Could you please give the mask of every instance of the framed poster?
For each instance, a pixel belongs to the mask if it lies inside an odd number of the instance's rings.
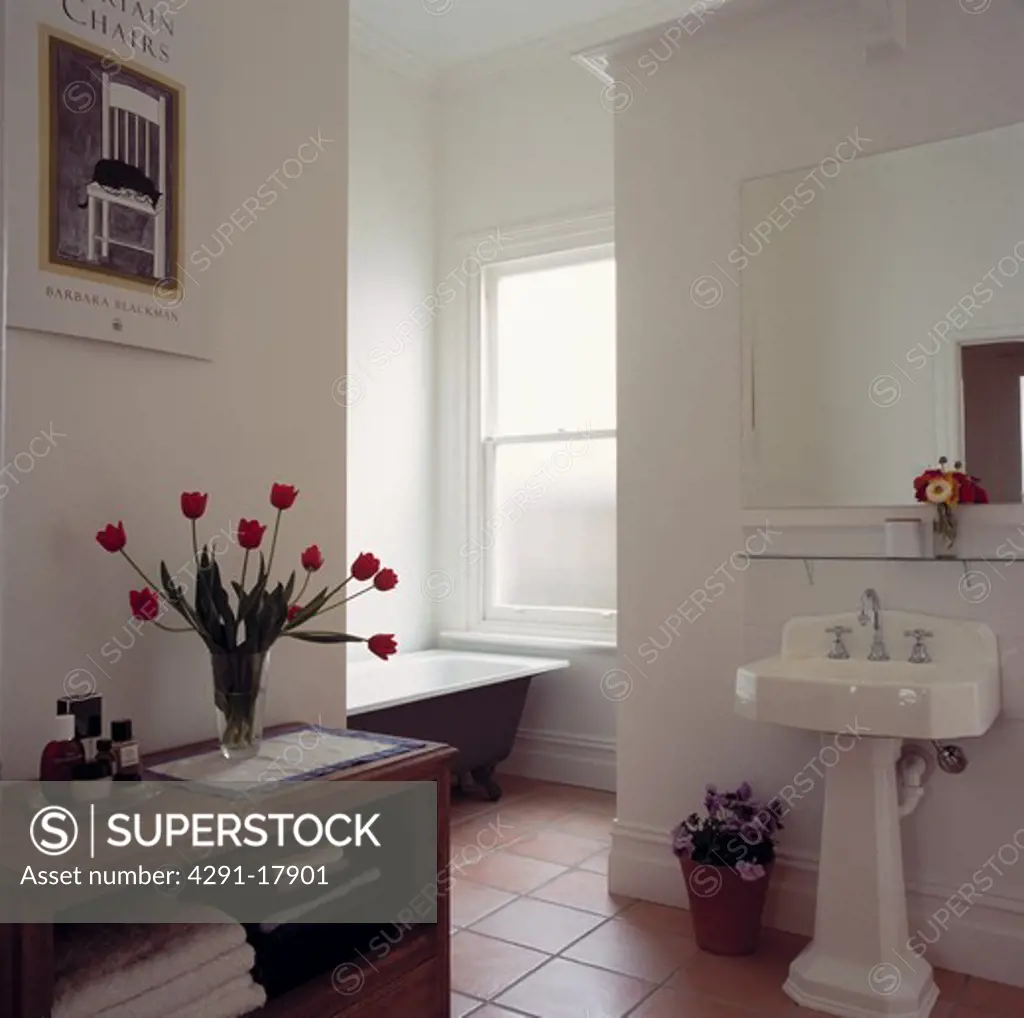
[[[10,200],[9,326],[87,338],[206,358],[199,309],[181,267],[187,232],[185,195],[186,87],[172,72],[176,63],[187,74],[190,61],[177,55],[185,45],[178,30],[188,0],[21,0],[8,13],[7,95],[12,98],[4,135]]]

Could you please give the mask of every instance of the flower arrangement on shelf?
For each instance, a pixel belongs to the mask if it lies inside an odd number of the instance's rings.
[[[305,576],[297,592],[297,572],[293,570],[285,583],[270,584],[282,514],[293,507],[299,493],[293,486],[275,483],[270,490],[270,504],[277,511],[268,557],[260,550],[267,527],[256,520],[240,519],[234,536],[244,552],[239,577],[226,587],[216,551],[198,540],[197,523],[207,511],[208,494],[197,492],[181,493],[181,512],[191,523],[192,559],[189,566],[173,577],[164,561],[160,563],[160,584],[155,583],[126,551],[127,537],[123,523],[109,524],[95,536],[99,544],[109,553],[120,553],[143,580],[143,589],[130,591],[129,600],[133,618],[170,633],[197,633],[211,655],[221,751],[230,758],[253,755],[259,748],[266,691],[266,665],[271,648],[280,637],[318,644],[365,643],[371,653],[385,661],[398,650],[393,634],[379,634],[366,638],[312,627],[308,624],[371,590],[390,591],[398,585],[398,574],[382,565],[375,555],[363,552],[355,559],[344,581],[324,588],[303,603],[311,578],[324,567],[326,560],[318,545],[308,546],[299,559]],[[182,572],[195,582],[191,601],[178,577]],[[259,562],[250,586],[246,585],[252,554],[259,552]],[[185,624],[171,627],[160,620],[173,610]],[[351,581],[369,584],[356,592],[345,593]]]
[[[704,802],[705,817],[693,812],[674,829],[672,845],[686,880],[695,938],[702,949],[714,954],[741,955],[752,953],[757,947],[768,885],[775,858],[775,841],[782,824],[783,804],[778,798],[765,802],[755,801],[750,783],[744,782],[734,791],[719,793],[714,785],[707,786]]]
[[[933,523],[934,532],[944,541],[946,554],[952,553],[958,534],[958,523],[954,507],[959,504],[989,504],[989,496],[979,479],[966,473],[960,461],[955,462],[950,471],[948,457],[940,457],[937,468],[928,468],[914,479],[915,498],[918,502],[933,504],[936,508],[936,517]]]

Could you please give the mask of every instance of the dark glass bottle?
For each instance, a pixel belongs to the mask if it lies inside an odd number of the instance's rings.
[[[104,771],[104,776],[113,777],[116,772],[116,768],[115,757],[112,748],[112,740],[105,738],[97,740],[95,761],[100,764]]]
[[[41,781],[67,781],[72,780],[75,768],[85,761],[83,746],[75,735],[75,718],[69,715],[56,717],[55,736],[43,749],[40,761],[39,777]]]

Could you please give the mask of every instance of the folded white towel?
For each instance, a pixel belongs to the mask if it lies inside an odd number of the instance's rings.
[[[165,1012],[166,1018],[237,1018],[264,1005],[266,1001],[266,993],[263,987],[255,983],[250,976],[246,975],[235,979],[225,984],[218,990],[210,994],[202,1000],[173,1011]]]
[[[243,944],[190,972],[173,979],[123,1003],[96,1013],[94,1018],[162,1018],[174,1009],[199,1002],[233,980],[250,972],[255,961],[255,952],[249,944]]]
[[[287,908],[271,916],[269,921],[260,924],[261,932],[270,933],[282,925],[299,921],[304,915],[329,903],[340,899],[357,889],[377,881],[382,875],[378,868],[374,868],[351,879],[345,883],[322,895]]]
[[[99,1011],[116,1006],[196,969],[245,943],[245,929],[222,912],[205,906],[192,906],[175,914],[175,923],[58,926],[56,986],[52,1018],[91,1018]]]

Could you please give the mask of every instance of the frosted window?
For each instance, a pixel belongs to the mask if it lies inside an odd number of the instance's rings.
[[[614,259],[607,259],[502,276],[496,285],[496,337],[492,348],[497,382],[493,420],[496,435],[515,435],[598,429],[608,430],[616,428],[615,387],[616,296]]]
[[[616,539],[616,444],[614,438],[502,446],[497,452],[495,471],[495,515],[489,523],[489,542],[493,547],[493,586],[496,603],[515,606],[614,610],[616,585],[615,543]]]

